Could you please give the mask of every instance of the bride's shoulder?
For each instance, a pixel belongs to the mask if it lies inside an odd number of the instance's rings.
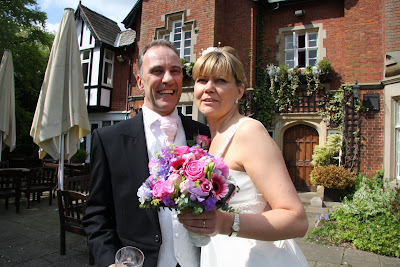
[[[247,117],[245,117],[240,120],[240,126],[238,130],[238,132],[247,133],[256,131],[259,132],[264,132],[266,131],[265,128],[261,122],[257,120]]]

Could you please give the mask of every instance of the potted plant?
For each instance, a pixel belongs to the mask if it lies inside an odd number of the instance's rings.
[[[346,169],[342,166],[332,165],[326,166],[318,166],[313,169],[310,174],[310,181],[312,185],[324,187],[324,201],[340,201],[344,197],[346,193],[346,189],[350,188],[354,185],[356,178],[354,174]]]
[[[325,59],[321,60],[317,63],[317,68],[319,72],[319,78],[320,82],[328,82],[332,80],[333,67],[329,61]]]
[[[85,149],[78,149],[76,153],[71,157],[71,162],[76,163],[84,163],[86,160],[88,156],[88,154]]]

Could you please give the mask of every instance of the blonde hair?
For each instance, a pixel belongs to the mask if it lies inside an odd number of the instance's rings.
[[[235,80],[237,85],[246,85],[247,81],[245,75],[244,68],[237,54],[235,49],[232,47],[226,46],[207,53],[203,55],[195,62],[192,73],[193,79],[195,80],[201,75],[207,76],[222,75],[232,75]]]

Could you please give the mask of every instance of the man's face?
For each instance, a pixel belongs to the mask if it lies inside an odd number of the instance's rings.
[[[145,91],[145,97],[144,102],[147,107],[163,116],[171,114],[178,103],[182,92],[182,80],[183,78],[180,59],[176,53],[170,48],[163,46],[153,46],[145,54],[143,58],[142,69],[142,77],[137,76],[138,88]]]

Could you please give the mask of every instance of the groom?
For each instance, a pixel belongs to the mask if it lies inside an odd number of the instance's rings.
[[[88,237],[88,242],[97,266],[108,266],[113,264],[116,251],[123,246],[133,246],[142,250],[145,256],[144,267],[151,267],[200,266],[199,249],[193,246],[190,242],[186,231],[177,219],[176,214],[167,209],[162,209],[158,211],[140,209],[137,194],[137,190],[149,175],[148,162],[162,146],[171,142],[177,145],[186,145],[186,140],[191,139],[197,134],[210,135],[207,127],[184,116],[178,112],[176,106],[179,101],[182,91],[182,74],[181,63],[178,52],[173,44],[164,40],[156,40],[146,45],[139,55],[137,81],[139,89],[144,90],[145,96],[142,111],[131,119],[124,121],[112,126],[100,128],[92,132],[92,149],[91,153],[92,175],[89,198],[87,202],[83,224]]]

